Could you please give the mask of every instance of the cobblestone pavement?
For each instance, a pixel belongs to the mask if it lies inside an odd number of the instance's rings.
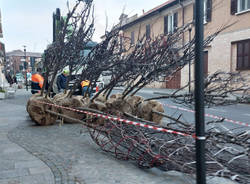
[[[33,155],[29,153],[24,149],[8,139],[8,133],[16,127],[27,123],[27,114],[25,110],[26,99],[30,96],[26,93],[24,91],[20,91],[14,99],[10,99],[0,100],[0,184],[54,184],[54,178],[53,174],[48,166],[43,162]]]
[[[0,149],[0,184],[52,184],[50,183],[60,184],[139,184],[143,183],[148,184],[191,184],[195,182],[190,177],[176,172],[162,172],[157,169],[143,170],[138,168],[132,163],[124,161],[120,161],[103,152],[94,144],[85,128],[80,125],[65,124],[61,126],[57,125],[44,127],[36,126],[31,122],[25,111],[25,104],[28,97],[26,91],[20,91],[20,95],[17,95],[15,99],[0,101],[0,106],[7,106],[0,109],[0,136],[1,140]],[[231,183],[221,181],[220,184]],[[214,184],[218,182],[211,182]]]

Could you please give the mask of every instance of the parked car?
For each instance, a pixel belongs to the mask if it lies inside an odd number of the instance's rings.
[[[32,75],[29,71],[27,74],[27,82],[30,87],[31,85],[31,79]]]
[[[104,84],[104,86],[108,85],[110,82],[112,77],[111,72],[107,71],[104,71],[101,76],[102,78],[102,80]]]
[[[101,77],[100,77],[96,83],[97,84],[92,84],[91,86],[93,87],[92,92],[92,93],[96,93],[97,91],[102,89],[104,87],[104,83]],[[81,95],[82,93],[82,88],[80,83],[81,83],[80,81],[77,85],[77,87],[75,91],[74,95]],[[69,88],[73,88],[73,86],[76,80],[76,76],[78,78],[76,75],[72,75],[72,77],[70,81],[69,82]]]
[[[17,82],[21,83],[25,83],[25,79],[23,75],[24,74],[18,73],[17,72],[16,77]]]

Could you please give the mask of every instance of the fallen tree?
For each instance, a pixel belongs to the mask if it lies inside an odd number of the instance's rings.
[[[178,91],[172,94],[152,99],[145,99],[135,94],[142,88],[154,81],[161,81],[173,76],[177,72],[194,59],[194,39],[184,44],[180,44],[183,34],[187,32],[192,23],[180,27],[168,35],[160,35],[152,39],[146,39],[145,35],[141,35],[134,46],[125,44],[130,40],[124,37],[125,47],[121,50],[119,40],[121,35],[119,26],[105,33],[105,39],[91,50],[87,57],[80,54],[91,37],[93,32],[93,22],[87,25],[88,19],[91,14],[92,1],[78,1],[69,13],[59,35],[59,40],[48,48],[45,55],[44,65],[46,69],[46,81],[50,74],[52,78],[48,92],[42,91],[41,95],[35,95],[27,102],[27,110],[32,120],[41,125],[50,125],[55,123],[58,117],[63,118],[65,122],[82,123],[89,128],[89,132],[93,140],[105,151],[120,159],[136,161],[140,167],[147,168],[158,167],[164,170],[175,170],[190,174],[195,174],[195,141],[194,126],[188,122],[184,122],[178,118],[171,117],[164,113],[163,105],[154,99],[171,98],[180,103],[193,105],[194,98],[192,93],[179,94]],[[207,146],[206,150],[207,170],[208,175],[224,177],[243,183],[249,183],[249,132],[244,131],[236,135],[225,132],[217,132],[212,128],[207,131]],[[239,84],[240,78],[237,74],[217,72],[204,80],[206,88],[205,93],[207,106],[229,104],[227,97],[239,91],[245,94],[248,89],[240,85],[231,85],[235,82]],[[71,76],[75,68],[81,68],[81,74],[77,76],[73,87],[51,98],[50,93],[57,72],[69,65]],[[73,95],[79,82],[86,79],[90,81],[89,88],[93,88],[103,71],[108,71],[112,78],[109,84],[102,89],[91,98]],[[112,94],[112,90],[120,83],[126,84],[121,94]],[[226,26],[205,39],[203,45],[208,45]],[[69,24],[74,26],[73,32],[70,36],[66,37]],[[74,14],[81,3],[84,7],[80,13]],[[229,101],[236,104],[241,98]],[[207,122],[210,126],[220,122]],[[168,122],[163,124],[163,118],[167,118]],[[133,125],[125,123],[134,121]],[[124,117],[124,121],[117,120]],[[90,112],[98,113],[95,116]]]

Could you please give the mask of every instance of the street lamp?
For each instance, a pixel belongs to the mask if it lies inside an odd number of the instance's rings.
[[[204,60],[203,52],[204,46],[203,48],[204,34],[204,18],[203,20],[204,14],[204,0],[195,0],[195,92],[194,96],[195,98],[195,122],[196,144],[196,178],[197,184],[206,184],[206,162],[205,153],[206,149],[205,148],[206,136],[205,132],[204,113],[204,67],[203,58]]]
[[[190,24],[188,28],[189,34],[189,64],[188,62],[189,66],[189,94],[191,90],[191,62],[190,58],[191,60],[190,53],[190,48],[191,36],[192,28],[192,24]]]
[[[26,91],[28,91],[28,87],[27,76],[28,62],[26,60],[26,47],[27,46],[23,45],[24,49],[24,59],[25,59],[24,63],[25,75],[25,79]]]

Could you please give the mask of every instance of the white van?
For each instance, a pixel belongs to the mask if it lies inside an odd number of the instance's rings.
[[[107,71],[104,71],[101,76],[102,76],[102,80],[104,85],[105,86],[109,84],[111,80],[111,72]]]

